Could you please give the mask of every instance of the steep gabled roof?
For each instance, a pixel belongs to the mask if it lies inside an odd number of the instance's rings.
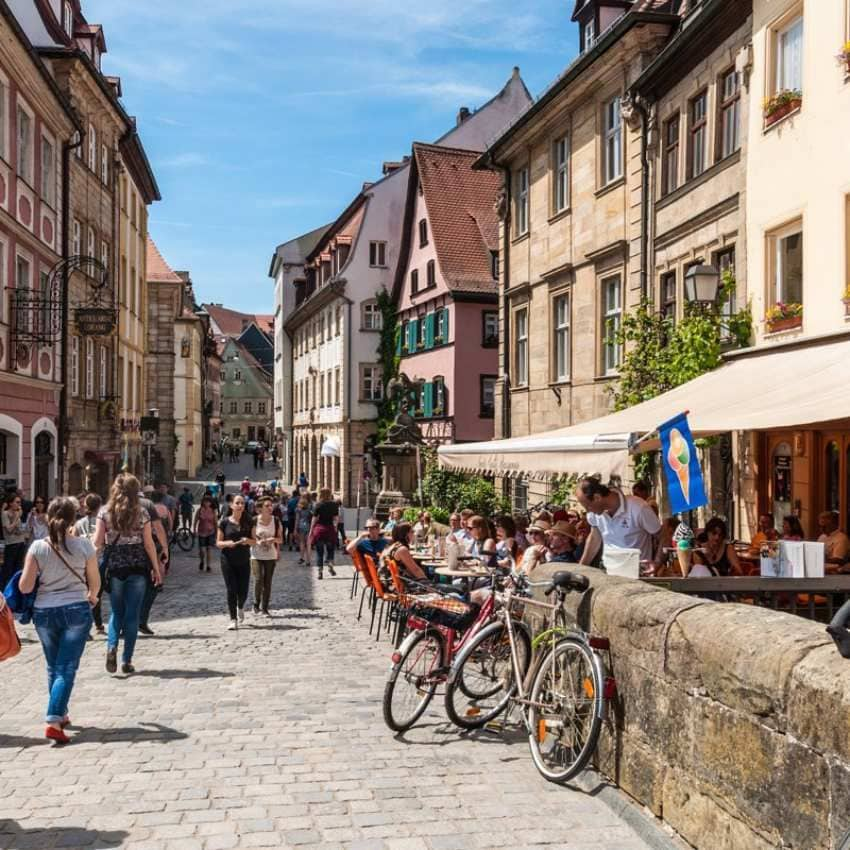
[[[158,282],[183,284],[183,280],[177,275],[164,259],[156,245],[149,235],[147,240],[146,259],[147,281],[152,282]]]
[[[413,147],[413,164],[408,191],[408,206],[405,218],[403,261],[399,266],[394,288],[395,298],[399,296],[410,248],[411,230],[414,225],[412,212],[413,202],[420,185],[428,213],[429,225],[442,275],[450,291],[459,292],[496,294],[498,285],[492,276],[492,251],[497,250],[499,225],[495,205],[503,180],[498,173],[489,171],[473,171],[472,166],[478,156],[477,152],[416,143]]]
[[[275,264],[278,259],[285,263],[302,266],[306,258],[314,249],[319,241],[323,238],[331,225],[327,224],[301,235],[278,246],[271,260],[269,272],[269,277],[274,277],[275,271]]]
[[[255,324],[261,332],[269,336],[273,336],[274,316],[265,314],[259,315],[246,313],[227,308],[220,304],[207,303],[202,305],[204,310],[208,313],[223,335],[227,336],[240,337],[250,324]]]

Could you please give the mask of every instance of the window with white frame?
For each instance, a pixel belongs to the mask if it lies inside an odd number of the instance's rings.
[[[774,93],[786,91],[797,91],[802,92],[803,86],[802,73],[803,51],[803,17],[801,15],[789,21],[775,31],[774,36],[775,67],[774,72],[775,79]]]
[[[91,171],[97,173],[98,163],[98,156],[97,133],[93,125],[89,123],[88,136],[88,165]]]
[[[707,109],[708,95],[707,91],[703,91],[691,100],[689,104],[689,136],[688,159],[688,178],[694,178],[706,171],[708,150],[707,141],[708,128],[707,123]]]
[[[604,104],[603,109],[603,184],[607,185],[621,178],[623,173],[622,129],[621,116],[621,98],[617,96]]]
[[[517,174],[516,187],[516,235],[519,236],[528,232],[529,228],[529,185],[530,175],[529,168],[526,167],[519,170]]]
[[[229,413],[232,414],[237,414],[238,412],[238,403],[235,401],[231,401],[229,404]]]
[[[524,307],[516,311],[514,320],[515,336],[515,385],[519,387],[528,385],[528,369],[529,365],[528,360],[529,343],[528,332],[528,308]]]
[[[604,375],[616,374],[621,364],[622,349],[618,338],[622,322],[622,291],[621,280],[619,275],[602,280],[602,366]]]
[[[100,259],[105,269],[109,270],[109,247],[107,241],[101,241]]]
[[[493,375],[480,375],[480,418],[493,418],[495,414],[495,389],[497,377]]]
[[[71,3],[65,0],[62,7],[62,27],[66,34],[70,37],[73,35],[73,11]]]
[[[381,400],[383,396],[382,375],[380,366],[361,364],[360,378],[361,400],[375,402]]]
[[[569,140],[566,136],[555,141],[553,154],[554,164],[554,213],[560,213],[567,209],[569,205]]]
[[[381,330],[383,325],[383,317],[380,309],[376,301],[367,301],[362,303],[362,326],[364,330]]]
[[[94,345],[94,341],[90,338],[85,338],[85,396],[88,400],[94,397],[95,384],[94,377],[95,368]]]
[[[82,250],[81,235],[81,225],[79,221],[75,219],[73,222],[73,256],[79,256]]]
[[[592,48],[596,40],[595,24],[595,20],[592,16],[581,28],[581,52],[583,53]]]
[[[17,137],[18,141],[17,158],[17,173],[28,183],[32,184],[33,160],[33,120],[27,111],[19,104],[17,110]]]
[[[243,408],[245,414],[253,414],[253,405],[251,401],[245,401]]]
[[[104,185],[108,185],[109,181],[109,152],[108,147],[104,144],[101,145],[101,179]]]
[[[31,289],[31,265],[28,259],[18,255],[16,259],[16,279],[15,283],[18,290]]]
[[[570,376],[570,306],[569,295],[565,294],[555,297],[553,304],[553,326],[554,338],[553,342],[554,360],[554,379],[559,382],[568,380]]]
[[[382,267],[386,266],[386,242],[382,241],[371,241],[369,248],[369,263],[371,267]]]
[[[494,348],[498,346],[499,330],[499,316],[498,311],[486,310],[482,312],[482,347]]]
[[[719,109],[719,152],[721,158],[725,158],[738,150],[740,146],[740,76],[734,68],[720,76],[719,87],[720,100]]]
[[[100,361],[99,366],[99,398],[102,400],[106,398],[108,393],[108,383],[107,378],[108,374],[107,365],[107,350],[105,346],[101,345],[99,348]]]
[[[71,394],[75,397],[79,396],[80,360],[80,338],[77,336],[71,336],[71,343],[70,370],[71,390]]]
[[[428,237],[428,224],[427,219],[422,218],[419,223],[419,246],[423,247],[427,245],[429,240]]]
[[[678,189],[679,167],[679,139],[680,117],[678,112],[665,122],[663,131],[664,141],[664,156],[662,168],[662,194],[666,195]]]
[[[56,181],[55,152],[53,144],[46,136],[42,136],[41,143],[41,196],[44,202],[50,206],[55,208],[56,198]]]
[[[341,402],[341,371],[340,367],[336,367],[334,374],[334,405],[339,406]]]
[[[768,236],[770,280],[770,299],[773,304],[803,304],[803,240],[802,221],[798,220],[772,232]]]
[[[258,409],[257,411],[258,415],[265,415],[266,413],[266,402],[258,402]]]
[[[96,257],[96,238],[94,229],[90,226],[87,230],[87,256],[92,257]]]

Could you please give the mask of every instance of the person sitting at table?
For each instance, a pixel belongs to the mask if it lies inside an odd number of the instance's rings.
[[[548,553],[546,559],[548,563],[577,563],[579,558],[576,554],[577,545],[576,540],[577,534],[575,526],[561,519],[550,528],[548,535]]]
[[[546,533],[552,528],[548,522],[538,519],[528,527],[528,533],[530,544],[523,554],[518,571],[529,574],[541,563],[545,563],[548,550],[546,543]]]
[[[388,539],[380,534],[380,522],[375,518],[370,518],[366,523],[366,530],[347,545],[346,550],[350,556],[355,550],[362,555],[369,555],[377,564],[382,553],[389,544]]]
[[[513,518],[509,516],[500,516],[496,522],[496,548],[499,565],[503,567],[510,567],[513,562],[514,564],[520,555],[519,547],[515,538],[516,532],[516,527]]]
[[[489,567],[496,567],[498,558],[496,544],[490,532],[489,523],[483,516],[473,516],[468,523],[473,539],[469,554],[476,558]]]
[[[822,533],[818,538],[818,542],[824,543],[825,549],[825,571],[828,575],[845,571],[845,566],[850,556],[850,539],[844,532],[839,529],[839,515],[837,511],[825,511],[819,515],[818,524]]]
[[[783,518],[782,525],[782,532],[781,539],[789,541],[800,541],[804,540],[804,532],[802,526],[798,517],[794,515],[788,515]]]
[[[390,508],[388,518],[382,529],[382,533],[389,536],[393,533],[395,526],[402,520],[403,514],[403,508],[397,506]]]
[[[750,552],[753,557],[758,557],[764,544],[768,542],[774,542],[780,538],[774,526],[773,517],[769,514],[764,514],[759,517],[758,524],[758,530],[751,540],[750,548]]]
[[[414,534],[415,544],[420,547],[429,546],[433,541],[436,535],[436,531],[432,522],[430,513],[426,511],[421,511],[418,520],[414,527]]]
[[[718,517],[713,517],[707,522],[703,533],[704,541],[694,553],[694,563],[704,565],[714,576],[727,577],[731,575],[739,576],[743,574],[737,554],[734,547],[728,540],[728,530],[725,522]]]
[[[392,543],[384,549],[381,558],[382,565],[388,559],[392,559],[398,567],[401,579],[428,584],[428,578],[426,573],[412,557],[410,550],[414,538],[412,524],[402,521],[395,526],[392,533]]]
[[[512,518],[516,529],[514,537],[521,554],[529,546],[529,539],[527,533],[529,522],[525,515],[515,514]]]

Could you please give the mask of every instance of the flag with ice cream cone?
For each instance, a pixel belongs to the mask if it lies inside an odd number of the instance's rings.
[[[687,419],[687,413],[682,413],[659,426],[662,459],[668,483],[669,498],[672,512],[679,513],[703,506],[708,501],[699,460]]]

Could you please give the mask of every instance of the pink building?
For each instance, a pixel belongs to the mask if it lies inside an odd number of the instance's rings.
[[[478,152],[417,143],[413,147],[401,250],[393,293],[399,311],[401,371],[419,384],[415,412],[427,440],[440,442],[481,441],[494,437],[494,388],[498,372],[498,220],[495,207],[501,188],[501,177],[492,171],[472,171]]]
[[[36,53],[13,13],[5,3],[0,4],[0,26],[4,55],[0,72],[0,494],[11,485],[21,487],[27,495],[55,495],[58,436],[57,421],[61,388],[61,323],[58,276],[51,274],[63,255],[63,153],[77,132],[71,106]]]

